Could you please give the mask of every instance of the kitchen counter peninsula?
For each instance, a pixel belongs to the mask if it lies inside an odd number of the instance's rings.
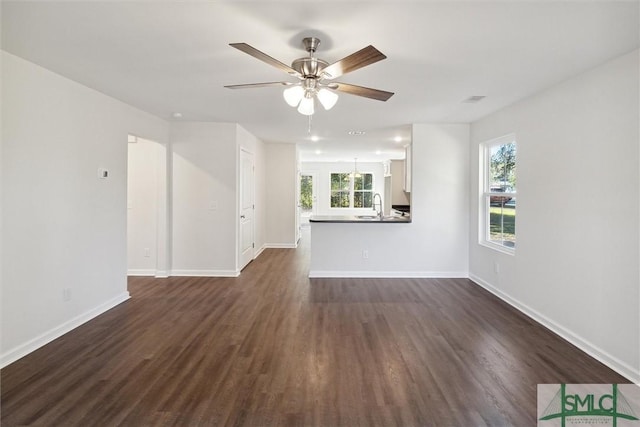
[[[394,215],[390,216],[384,216],[381,218],[377,215],[312,215],[309,221],[312,223],[411,223],[411,217],[409,216]]]
[[[380,217],[375,215],[315,215],[310,218],[310,264],[309,277],[315,278],[326,277],[407,277],[407,266],[418,254],[408,253],[405,243],[408,236],[415,232],[410,216],[393,215]]]

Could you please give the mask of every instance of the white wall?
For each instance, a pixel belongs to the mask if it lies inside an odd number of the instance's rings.
[[[238,274],[236,266],[236,231],[237,205],[236,201],[237,175],[237,164],[236,125],[229,123],[175,123],[171,125],[172,171],[172,275],[214,276],[234,276]]]
[[[295,144],[279,143],[265,143],[266,172],[266,199],[267,212],[266,219],[266,247],[281,247],[288,248],[297,246],[296,219],[297,212],[296,203],[297,179],[297,156]]]
[[[413,126],[412,215],[412,224],[334,224],[312,223],[312,243],[310,275],[316,277],[467,277],[468,273],[469,151],[469,126],[462,124],[439,125],[417,124]],[[362,252],[366,248],[369,258],[363,259]]]
[[[317,198],[316,215],[356,215],[372,212],[371,208],[348,209],[342,208],[330,208],[330,198],[331,186],[330,177],[331,173],[349,173],[353,171],[354,167],[354,162],[302,162],[301,167],[302,173],[315,173],[317,178],[317,187],[316,192]],[[358,162],[357,166],[359,172],[373,174],[374,193],[379,193],[384,196],[384,168],[382,162]]]
[[[254,154],[257,176],[262,178],[256,185],[256,204],[255,229],[256,245],[262,245],[264,241],[266,214],[264,199],[264,149],[261,141],[241,127],[235,124],[197,123],[184,122],[171,124],[172,146],[172,162],[167,164],[166,147],[148,140],[138,138],[138,143],[129,143],[128,220],[128,254],[130,275],[153,275],[160,277],[171,275],[237,276],[236,241],[229,242],[231,233],[226,233],[226,240],[220,240],[220,230],[228,231],[237,228],[234,206],[230,205],[233,196],[237,201],[234,187],[239,179],[239,175],[233,180],[231,175],[238,172],[237,166],[239,149],[243,148]],[[163,241],[167,234],[172,235],[165,246],[177,243],[173,256],[176,261],[174,269],[162,267]],[[175,225],[170,233],[167,221],[161,221],[163,212],[167,206],[167,177],[171,178],[172,186],[170,209],[176,216]],[[201,159],[201,163],[195,164],[184,159],[187,152],[190,158]],[[224,194],[222,203],[216,194]],[[209,167],[211,172],[200,173]],[[150,256],[144,256],[148,247]]]
[[[2,180],[5,184],[2,193],[2,283],[0,363],[4,366],[128,298],[126,279],[127,264],[126,251],[127,134],[132,133],[166,144],[168,133],[168,123],[12,55],[2,52]],[[109,179],[98,179],[98,168],[108,168]],[[71,300],[63,301],[64,289],[70,289]]]
[[[610,62],[474,123],[471,128],[471,177],[470,272],[472,278],[629,378],[640,381],[640,306],[638,261],[639,257],[639,90],[638,51]],[[517,192],[517,247],[515,256],[506,255],[478,245],[478,146],[481,142],[512,132],[516,134],[518,147]],[[494,272],[494,263],[499,263],[499,273]]]
[[[256,170],[254,240],[257,248],[263,247],[266,237],[266,226],[267,208],[265,204],[265,151],[263,142],[235,123],[185,122],[171,124],[171,137],[172,163],[171,167],[172,189],[172,275],[215,276],[235,276],[239,275],[238,262],[238,199],[237,188],[239,180],[238,170],[239,150],[243,148],[254,154],[254,161]]]

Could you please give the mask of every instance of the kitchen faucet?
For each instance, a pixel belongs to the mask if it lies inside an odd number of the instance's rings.
[[[375,193],[373,197],[373,209],[379,216],[381,220],[383,219],[384,215],[383,209],[382,198],[380,194],[379,193]],[[375,204],[376,196],[379,198],[379,203],[380,209],[379,214],[376,208],[376,202]]]

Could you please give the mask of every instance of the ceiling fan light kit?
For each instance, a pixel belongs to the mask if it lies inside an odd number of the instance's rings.
[[[230,85],[224,86],[231,89],[277,86],[288,86],[283,92],[283,96],[287,104],[297,109],[299,113],[309,116],[315,114],[315,99],[317,99],[325,110],[329,110],[337,103],[339,96],[333,91],[338,91],[354,95],[382,101],[388,100],[394,93],[376,89],[330,81],[335,78],[386,58],[386,56],[370,45],[332,64],[315,57],[314,54],[321,41],[315,37],[308,37],[303,39],[303,46],[310,56],[295,59],[290,67],[245,43],[231,43],[230,46],[242,51],[301,80],[297,83],[285,82],[276,82]]]
[[[288,88],[283,91],[283,96],[288,105],[292,107],[297,107],[300,102],[304,96],[305,90],[300,86],[296,85]]]
[[[299,113],[309,116],[314,114],[315,110],[314,100],[313,95],[305,94],[305,95],[300,102],[297,109]]]
[[[335,93],[325,88],[322,88],[317,92],[316,96],[322,105],[326,109],[324,110],[329,110],[337,103],[339,96]]]

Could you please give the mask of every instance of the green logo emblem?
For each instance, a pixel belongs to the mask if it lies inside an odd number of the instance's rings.
[[[561,384],[559,389],[542,413],[538,421],[546,421],[556,419],[560,419],[562,427],[565,427],[567,418],[573,423],[583,424],[587,423],[606,424],[616,427],[619,420],[639,421],[629,401],[619,389],[618,384],[611,384],[611,391],[601,392],[592,392],[582,390],[567,392],[567,384]]]

